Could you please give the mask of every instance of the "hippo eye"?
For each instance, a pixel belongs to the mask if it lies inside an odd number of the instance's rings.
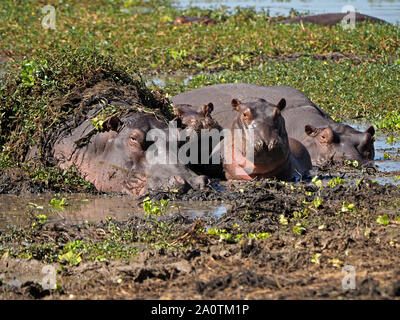
[[[130,136],[130,142],[136,145],[136,144],[140,143],[139,142],[136,136],[135,135],[131,135],[133,136]]]

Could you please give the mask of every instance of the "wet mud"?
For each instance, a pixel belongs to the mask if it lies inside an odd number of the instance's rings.
[[[112,218],[102,218],[95,223],[48,219],[46,223],[29,227],[9,226],[0,233],[0,296],[9,299],[280,299],[398,299],[400,292],[399,250],[400,246],[400,189],[393,185],[383,186],[365,177],[358,182],[348,181],[334,185],[329,178],[309,182],[285,183],[267,180],[227,183],[222,191],[215,190],[181,195],[162,193],[151,195],[155,202],[168,198],[186,202],[193,212],[182,210],[176,214],[166,214],[152,218],[146,217],[140,205],[124,208],[131,216]],[[135,253],[118,258],[97,259],[88,249],[80,254],[82,260],[75,264],[63,262],[58,258],[68,244],[77,240],[89,243],[105,243],[135,247]],[[43,289],[44,279],[43,267],[50,265],[56,269],[57,289]],[[203,216],[193,214],[200,201],[206,200],[216,208],[225,207],[222,211],[209,211]],[[355,286],[350,289],[343,287],[345,265],[354,271]],[[22,258],[22,253],[29,254],[29,258]],[[169,207],[180,203],[171,201]],[[53,245],[44,247],[45,243]]]

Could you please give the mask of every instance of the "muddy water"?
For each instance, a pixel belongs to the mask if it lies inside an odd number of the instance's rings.
[[[393,136],[395,142],[391,143],[388,142],[388,136],[378,133],[375,138],[375,164],[377,168],[377,171],[375,175],[375,180],[380,184],[384,185],[388,183],[398,185],[400,185],[400,136]],[[369,125],[367,125],[356,123],[347,123],[356,129],[364,132]]]
[[[44,195],[28,195],[24,196],[8,195],[0,195],[0,229],[7,225],[26,225],[29,221],[28,217],[42,215],[46,215],[49,222],[73,223],[94,222],[98,222],[110,217],[120,220],[125,220],[131,216],[144,216],[144,212],[142,204],[129,196],[113,196],[101,195],[97,196],[85,194],[71,194],[51,195],[48,194]],[[193,218],[200,217],[211,217],[220,218],[227,210],[227,205],[222,203],[190,202],[174,202],[169,205],[167,211],[164,216],[167,217],[179,214],[183,216],[188,216]],[[56,207],[50,204],[52,199],[60,200],[65,197],[66,205]]]
[[[205,9],[211,9],[223,7],[231,10],[237,7],[252,7],[259,11],[262,10],[269,11],[271,16],[282,15],[287,16],[292,8],[300,12],[306,12],[311,14],[315,14],[341,12],[343,7],[350,5],[354,7],[357,12],[377,17],[391,23],[395,23],[400,22],[400,0],[339,0],[335,1],[321,0],[175,0],[176,6],[180,8],[195,7],[199,7]]]

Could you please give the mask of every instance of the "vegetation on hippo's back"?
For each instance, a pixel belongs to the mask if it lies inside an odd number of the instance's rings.
[[[57,180],[65,184],[77,182],[81,185],[88,184],[82,180],[77,180],[64,170],[46,169],[55,165],[50,161],[52,144],[61,130],[65,129],[71,119],[76,116],[75,125],[85,118],[81,116],[85,108],[92,108],[92,102],[82,95],[93,87],[104,82],[114,84],[120,94],[128,94],[133,109],[139,108],[144,112],[146,108],[152,112],[158,112],[165,116],[169,116],[169,107],[164,97],[146,88],[134,65],[132,64],[122,66],[115,63],[112,58],[101,55],[94,49],[78,49],[66,48],[58,52],[40,52],[32,59],[14,63],[10,66],[11,72],[4,76],[4,84],[0,88],[0,143],[3,147],[0,151],[0,164],[2,169],[17,167],[26,171],[32,181]],[[31,148],[38,149],[33,158],[41,165],[24,163],[26,154]],[[118,112],[115,108],[109,107],[113,109],[109,113]],[[54,184],[45,182],[50,187]],[[52,177],[53,172],[58,177]],[[29,170],[29,166],[35,170]],[[109,90],[104,89],[106,94]],[[34,171],[38,174],[33,176]]]
[[[295,61],[286,62],[278,61],[272,61],[244,71],[225,71],[209,75],[203,74],[195,76],[186,84],[170,82],[165,89],[171,95],[208,85],[237,82],[252,83],[262,85],[285,85],[294,87],[302,91],[315,103],[332,115],[334,119],[343,120],[362,117],[374,123],[380,130],[400,132],[398,113],[400,109],[400,64],[379,62],[363,62],[359,63],[346,58],[338,62],[332,61],[315,60],[308,57],[303,57]]]
[[[115,64],[110,57],[101,56],[95,50],[66,48],[58,53],[39,52],[37,58],[20,63],[14,62],[10,72],[5,77],[4,85],[0,89],[0,142],[5,144],[5,153],[10,148],[7,143],[12,145],[19,144],[19,151],[23,154],[27,151],[26,148],[34,142],[34,138],[57,126],[75,111],[70,104],[58,105],[56,100],[64,97],[78,87],[90,86],[99,81],[109,79],[117,83],[135,85],[139,88],[143,87],[138,77],[130,76],[134,71],[127,66],[123,68]]]

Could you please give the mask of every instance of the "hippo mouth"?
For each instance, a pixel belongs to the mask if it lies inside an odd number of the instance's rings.
[[[268,144],[261,140],[258,140],[254,146],[254,157],[246,157],[244,153],[238,152],[234,152],[233,161],[236,172],[238,176],[245,180],[251,180],[255,178],[270,177],[275,176],[283,170],[286,165],[290,154],[289,149],[277,143],[272,144]]]
[[[287,158],[289,151],[288,147],[282,144],[275,140],[267,142],[263,140],[259,139],[254,143],[254,163],[257,165],[261,165],[267,163],[280,162],[283,158]]]
[[[133,173],[133,172],[128,175],[127,179],[122,182],[122,192],[136,197],[144,195],[147,191],[147,184],[148,176],[147,176],[143,174]]]

